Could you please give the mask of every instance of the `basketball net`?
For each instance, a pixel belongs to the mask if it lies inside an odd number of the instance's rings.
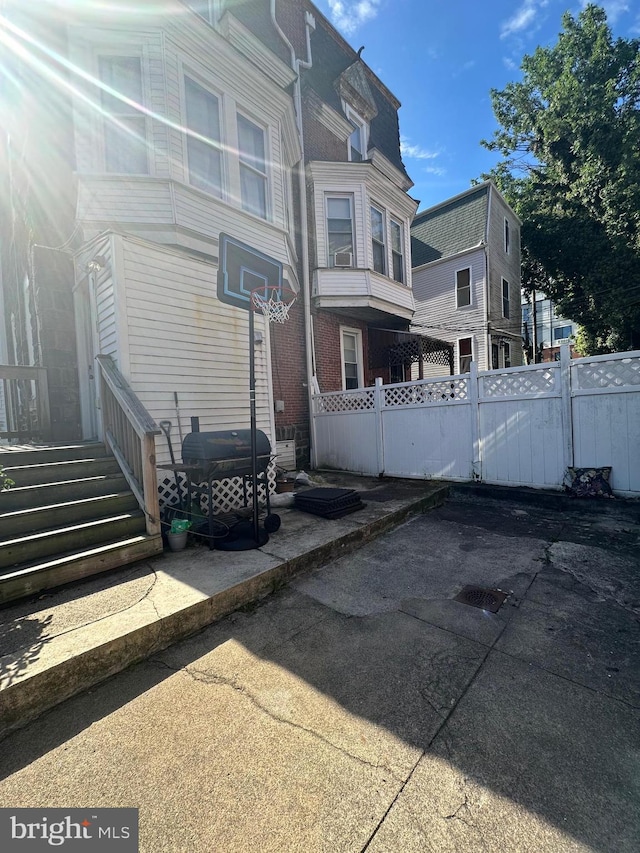
[[[284,301],[277,297],[277,290],[274,289],[269,297],[256,291],[252,292],[252,300],[255,310],[260,311],[269,322],[284,324],[288,319],[290,309],[296,300],[296,294],[288,301]]]

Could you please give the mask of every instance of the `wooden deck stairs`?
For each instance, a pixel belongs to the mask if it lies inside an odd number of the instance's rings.
[[[0,465],[16,484],[0,492],[0,604],[30,595],[149,557],[163,550],[161,535],[148,533],[145,516],[116,459],[108,454],[104,444],[87,443],[69,446],[0,451]]]

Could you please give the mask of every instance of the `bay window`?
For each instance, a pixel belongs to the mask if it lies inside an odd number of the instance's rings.
[[[243,209],[264,219],[267,219],[267,170],[265,150],[265,135],[264,130],[242,115],[237,114],[238,144],[240,171],[241,202]]]
[[[353,266],[353,234],[352,199],[348,196],[327,196],[326,201],[327,231],[328,243],[328,267]]]
[[[385,219],[383,212],[375,207],[371,206],[370,211],[373,267],[374,271],[384,275],[386,271]]]
[[[218,197],[222,196],[222,152],[220,142],[219,102],[217,97],[188,77],[185,77],[186,117],[187,128],[191,131],[187,136],[187,150],[189,182],[194,186],[204,190]]]
[[[100,79],[106,88],[101,91],[101,103],[103,115],[104,166],[106,172],[124,174],[149,174],[146,133],[146,117],[141,111],[143,103],[143,84],[141,58],[137,57],[117,56],[99,56],[98,61],[98,71]]]
[[[392,264],[392,271],[394,280],[400,283],[404,283],[404,278],[403,229],[401,223],[392,219],[390,224],[391,234]]]

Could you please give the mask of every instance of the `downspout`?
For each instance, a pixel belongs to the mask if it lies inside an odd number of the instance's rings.
[[[489,234],[491,217],[492,197],[492,186],[490,183],[488,200],[487,217],[485,227],[484,241],[485,263],[485,277],[484,290],[485,312],[484,320],[486,333],[486,345],[487,369],[492,369],[492,361],[491,338],[489,320],[490,269],[489,254]]]
[[[302,155],[297,165],[299,198],[301,221],[302,286],[303,290],[306,370],[310,432],[310,440],[311,466],[316,467],[312,401],[312,396],[319,391],[315,368],[315,348],[311,310],[311,290],[309,270],[309,248],[308,217],[302,112],[301,81],[300,70],[312,68],[312,61],[310,39],[310,31],[315,28],[315,20],[309,12],[305,13],[306,48],[307,54],[305,60],[296,58],[295,49],[279,25],[276,18],[276,0],[270,0],[271,20],[278,34],[291,52],[291,66],[297,75],[294,84],[294,104],[298,133]]]

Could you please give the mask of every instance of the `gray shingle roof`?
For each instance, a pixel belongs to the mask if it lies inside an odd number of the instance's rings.
[[[475,190],[418,214],[411,227],[412,267],[417,267],[435,260],[451,256],[478,245],[484,240],[488,213],[489,187],[486,183],[478,186]]]

